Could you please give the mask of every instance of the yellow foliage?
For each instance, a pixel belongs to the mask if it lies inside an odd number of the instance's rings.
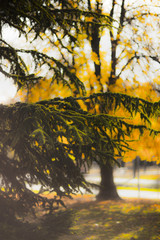
[[[67,155],[71,158],[69,159],[72,159],[73,162],[76,163],[75,156],[71,154],[69,154]]]
[[[111,62],[107,62],[106,57],[107,53],[101,50],[100,56],[101,62],[95,52],[91,52],[89,47],[87,53],[85,48],[86,44],[87,35],[84,33],[79,36],[79,40],[81,44],[82,50],[75,51],[75,64],[76,74],[79,79],[83,81],[87,91],[87,96],[93,93],[101,92],[103,86],[103,91],[107,91],[108,89],[112,92],[120,93],[124,93],[132,96],[139,97],[143,98],[150,101],[158,101],[159,97],[153,89],[153,85],[149,83],[140,84],[137,80],[136,74],[134,72],[133,82],[125,81],[121,78],[117,79],[115,85],[108,86],[108,81],[111,71]],[[124,161],[129,161],[136,157],[136,155],[140,155],[142,159],[151,161],[154,155],[158,162],[159,160],[159,146],[160,140],[159,135],[154,139],[146,133],[139,139],[139,132],[134,131],[132,136],[135,141],[129,143],[130,147],[136,149],[136,151],[128,151],[124,156]],[[51,98],[59,96],[66,97],[72,95],[72,92],[65,86],[61,84],[57,84],[56,81],[52,84],[52,79],[48,79],[44,81],[40,81],[35,87],[33,87],[27,96],[27,91],[19,92],[19,97],[22,99],[26,99],[31,102],[35,102],[39,100]],[[122,46],[121,51],[122,49],[121,59],[131,59],[135,54],[135,52],[131,45],[130,39],[125,38],[127,39],[119,40],[119,46]],[[101,64],[101,73],[100,84],[94,73],[94,63],[98,65]],[[109,114],[116,114],[116,116],[122,116],[129,117],[129,114],[122,108],[121,108],[114,113],[112,110]],[[137,117],[133,119],[127,119],[128,123],[141,124],[142,122],[138,114]],[[144,36],[138,35],[136,39],[141,42],[145,37],[145,40],[149,41],[149,37],[144,29]],[[156,129],[160,129],[160,121],[158,120],[152,119],[152,127]],[[145,19],[141,17],[141,12],[135,11],[135,14],[140,21],[144,23]],[[143,69],[143,73],[147,75],[150,67],[148,62]],[[96,109],[97,114],[99,112],[99,108],[98,103],[92,111],[93,113]],[[81,106],[84,110],[87,110],[86,105],[82,102],[80,102]],[[48,45],[48,48],[44,48],[43,51],[45,53],[51,49]],[[55,40],[54,44],[58,49],[59,42]],[[154,79],[155,83],[159,84],[159,77]],[[135,34],[138,34],[138,29],[134,28],[133,30]],[[62,137],[61,141],[66,143],[68,140]],[[91,17],[86,20],[88,21],[92,21],[94,17]],[[151,23],[146,23],[146,26],[150,26]],[[149,50],[144,47],[143,50],[145,51]],[[124,69],[130,68],[130,64]],[[94,3],[91,0],[92,8]],[[110,39],[115,40],[115,36]],[[117,35],[118,40],[120,36]],[[60,32],[56,34],[61,34]]]
[[[43,51],[43,53],[47,53],[50,49],[51,48],[44,48]]]
[[[35,142],[35,146],[39,146],[38,142],[36,140]]]
[[[110,89],[111,92],[120,93],[124,92],[125,89],[124,89],[123,85],[124,81],[123,80],[119,78],[119,80],[118,78],[115,85],[111,85],[109,89]]]
[[[20,90],[22,91],[18,92],[17,97],[18,97],[22,100],[20,101],[25,101],[27,100],[29,102],[37,102],[37,101],[51,98],[56,97],[67,97],[71,95],[71,91],[69,90],[67,86],[63,86],[63,84],[57,84],[56,82],[52,83],[52,79],[47,79],[44,81],[45,80],[41,80],[38,84],[33,87],[32,88],[29,92],[26,90]]]
[[[67,144],[68,142],[66,137],[62,136],[63,137],[58,137],[59,142],[61,142]]]
[[[97,54],[94,52],[92,52],[91,55],[91,60],[97,64],[98,66],[100,64]]]
[[[47,172],[45,173],[50,174],[50,171],[48,170],[45,171]]]
[[[153,140],[153,136],[149,136],[149,132],[145,132],[139,139],[139,132],[138,130],[134,130],[132,134],[132,138],[127,140],[135,139],[134,140],[136,141],[129,142],[129,147],[137,151],[127,151],[124,155],[124,161],[129,161],[133,160],[138,154],[140,156],[142,160],[152,161],[156,161],[158,164],[160,161],[160,153],[159,149],[160,141],[160,135],[156,136]],[[159,100],[159,97],[154,89],[152,84],[148,83],[139,84],[135,80],[135,85],[127,84],[127,81],[125,84],[125,88],[124,86],[124,82],[122,79],[118,79],[115,85],[110,86],[110,91],[114,92],[125,93],[132,96],[139,97],[143,97],[143,99],[154,102]],[[151,119],[152,127],[153,129],[160,130],[160,120],[157,118],[153,118]],[[138,115],[132,120],[133,119],[128,119],[127,121],[128,123],[137,124],[144,124],[141,120],[140,115]],[[121,108],[117,111],[116,112],[116,116],[129,117],[129,116],[126,111],[122,108]],[[114,112],[111,113],[114,114]]]

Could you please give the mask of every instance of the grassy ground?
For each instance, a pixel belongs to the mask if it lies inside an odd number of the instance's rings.
[[[51,215],[47,215],[36,219],[28,218],[28,222],[23,222],[10,218],[0,219],[0,239],[5,240],[129,240],[133,237],[138,240],[156,240],[160,239],[160,202],[151,200],[141,200],[139,201],[135,199],[130,200],[126,199],[123,201],[111,201],[97,202],[92,200],[91,196],[86,196],[82,197],[77,197],[71,202],[67,202],[68,208],[66,209],[62,209]]]

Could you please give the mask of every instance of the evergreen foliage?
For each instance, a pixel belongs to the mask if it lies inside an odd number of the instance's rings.
[[[103,93],[105,94],[95,94],[85,98],[75,98],[71,97],[64,99],[59,98],[38,102],[34,104],[24,103],[19,102],[15,104],[7,106],[3,105],[0,106],[0,119],[1,123],[0,134],[0,152],[1,166],[0,170],[1,178],[1,195],[8,197],[13,199],[18,207],[24,209],[29,208],[33,205],[43,203],[43,206],[50,209],[55,208],[55,204],[63,203],[60,199],[65,196],[70,197],[70,195],[75,193],[83,188],[89,191],[89,186],[85,180],[81,172],[81,167],[89,167],[93,161],[106,161],[106,159],[111,159],[116,162],[116,156],[121,156],[121,154],[129,148],[126,137],[131,135],[133,129],[138,129],[140,134],[148,128],[144,125],[135,125],[127,123],[127,119],[108,115],[104,113],[98,114],[92,114],[82,109],[78,101],[85,101],[89,99],[96,103],[99,97],[103,99],[105,108],[116,102],[115,108],[122,105],[133,115],[138,112],[145,120],[152,114],[159,113],[160,104],[159,102],[152,104],[146,101],[121,94]],[[57,193],[54,199],[48,199],[40,194],[46,191]],[[38,194],[31,190],[32,184],[39,184],[42,186]],[[152,133],[153,129],[147,129]],[[154,134],[159,133],[154,130]]]
[[[28,209],[37,204],[51,210],[63,203],[62,198],[70,196],[83,188],[89,191],[89,185],[85,180],[81,171],[82,167],[90,166],[93,161],[116,161],[116,157],[120,155],[129,148],[127,137],[130,136],[134,129],[138,129],[141,135],[143,131],[148,129],[150,133],[159,134],[146,126],[147,122],[149,123],[149,117],[159,113],[160,103],[151,103],[138,98],[134,98],[123,94],[118,94],[107,92],[84,97],[75,98],[71,97],[62,99],[58,98],[41,101],[34,103],[17,103],[10,105],[0,105],[0,165],[1,187],[0,194],[4,199],[13,200],[15,209],[17,210]],[[72,5],[72,1],[23,1],[10,0],[5,2],[1,1],[1,14],[0,18],[1,28],[1,44],[0,48],[2,61],[7,60],[10,68],[4,69],[1,65],[0,72],[8,77],[13,78],[20,88],[25,85],[35,84],[40,77],[29,73],[26,65],[18,53],[24,52],[27,54],[31,54],[35,62],[35,66],[46,64],[53,72],[53,74],[57,81],[63,81],[64,84],[74,84],[78,91],[86,92],[82,83],[72,72],[66,59],[61,61],[39,52],[31,50],[19,49],[15,49],[3,40],[2,28],[7,24],[17,29],[19,33],[28,36],[29,32],[34,32],[34,40],[39,37],[48,30],[51,34],[56,36],[61,46],[60,49],[66,48],[63,44],[62,39],[66,36],[68,37],[70,44],[77,44],[75,34],[71,36],[71,28],[78,34],[81,29],[80,26],[84,28],[86,24],[90,24],[90,18],[87,23],[87,17],[94,16],[94,21],[96,17],[99,24],[107,26],[111,24],[108,17],[104,16],[100,13],[87,12],[79,9]],[[123,106],[134,118],[134,114],[139,114],[145,125],[135,125],[128,123],[128,119],[115,116],[111,116],[107,114],[108,110],[112,107],[116,109]],[[82,109],[80,102],[83,101],[86,106],[88,99],[92,104],[93,113],[88,112],[87,109]],[[42,189],[37,193],[33,192],[30,187],[34,184],[40,184]],[[51,200],[41,194],[46,191],[55,192],[55,195]],[[99,102],[103,102],[101,114],[96,114],[96,106]],[[60,39],[57,34],[57,29],[62,30],[62,35]],[[76,1],[78,6],[81,1]],[[70,48],[66,50],[70,53]]]

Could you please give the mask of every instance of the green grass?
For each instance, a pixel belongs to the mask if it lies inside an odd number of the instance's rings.
[[[28,222],[23,222],[10,218],[0,219],[0,239],[7,240],[129,240],[133,237],[138,240],[156,240],[160,239],[160,202],[151,200],[139,200],[111,201],[97,202],[89,201],[85,198],[85,202],[78,202],[68,206],[68,209],[62,209],[53,214],[44,216],[36,219],[36,217],[33,222],[28,217]]]

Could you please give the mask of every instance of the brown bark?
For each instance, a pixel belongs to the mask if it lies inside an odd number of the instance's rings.
[[[107,163],[107,165],[102,164],[100,165],[101,181],[100,186],[100,190],[96,198],[98,199],[96,200],[119,200],[121,199],[118,194],[117,191],[116,186],[114,182],[113,171],[113,166],[111,164]]]

